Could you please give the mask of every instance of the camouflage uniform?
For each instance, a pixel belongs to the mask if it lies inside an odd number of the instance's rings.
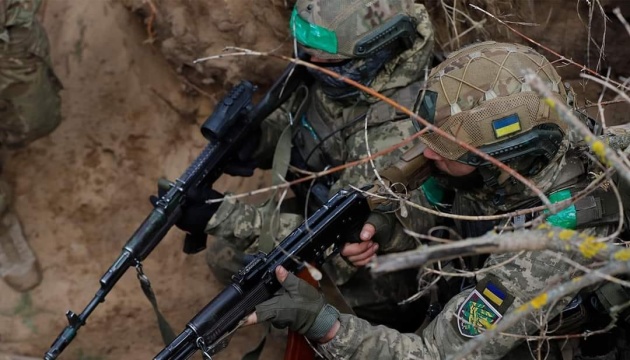
[[[41,0],[0,0],[0,146],[11,148],[16,148],[27,144],[36,139],[46,135],[56,128],[61,119],[59,91],[62,87],[51,67],[48,39],[36,16]],[[8,284],[20,291],[25,291],[37,285],[41,279],[36,260],[24,238],[19,221],[10,208],[10,187],[0,179],[0,211],[2,218],[0,225],[0,274]]]
[[[490,255],[485,261],[477,259],[478,263],[491,270],[477,275],[475,287],[462,290],[458,288],[437,316],[430,323],[415,334],[404,334],[383,326],[375,326],[364,320],[350,315],[340,315],[341,326],[334,339],[320,347],[326,357],[332,359],[445,359],[456,354],[466,342],[483,331],[461,320],[475,321],[476,325],[486,328],[552,285],[552,278],[562,275],[577,275],[577,270],[551,251]],[[541,72],[552,65],[532,49],[506,44],[475,44],[457,53],[435,69],[426,84],[429,89],[439,89],[434,114],[437,126],[479,148],[494,140],[494,136],[484,136],[474,129],[477,123],[482,130],[486,115],[495,123],[507,114],[518,112],[521,127],[509,134],[518,137],[538,125],[526,122],[539,120],[560,127],[564,126],[543,101],[524,101],[530,91],[515,70],[526,67],[533,68],[562,99],[567,99],[558,74],[551,70],[543,77]],[[528,188],[500,171],[487,171],[479,188],[439,188],[443,193],[454,192],[449,201],[445,195],[437,199],[452,204],[452,213],[468,215],[492,215],[540,205],[540,201]],[[558,146],[555,156],[529,180],[550,197],[568,190],[572,193],[584,188],[590,181],[587,176],[589,170],[583,156],[564,139]],[[531,359],[533,353],[521,336],[498,336],[469,359]],[[610,234],[617,225],[618,210],[599,210],[599,216],[589,215],[587,208],[578,201],[575,205],[577,223],[573,225],[586,234],[600,237]],[[540,310],[551,320],[564,310],[560,329],[549,326],[555,334],[582,332],[589,317],[581,309],[577,316],[565,316],[568,305],[577,293]],[[545,355],[547,359],[581,358],[586,359],[616,359],[607,347],[599,355],[590,357],[580,353],[580,348],[565,339],[547,342]],[[429,146],[446,159],[469,161],[465,149],[429,134],[423,137]],[[479,236],[499,223],[457,220],[452,225],[463,238]],[[539,328],[538,317],[528,317],[506,332],[512,334],[535,334]],[[532,106],[537,117],[527,120],[528,114],[522,107],[514,106],[506,112],[501,100],[520,98],[516,105],[525,103]],[[610,192],[601,187],[585,202],[605,204],[611,203]],[[588,264],[589,260],[576,253],[560,254],[582,264]],[[526,156],[508,160],[513,169],[530,159]],[[564,211],[547,220],[558,226],[568,213]],[[467,259],[468,270],[476,270],[475,259]],[[480,101],[477,91],[495,93]],[[425,186],[422,191],[427,198],[437,198]],[[457,114],[467,115],[466,121],[452,121]],[[447,186],[450,179],[446,176],[437,181]],[[601,300],[604,293],[598,289],[593,292]],[[594,289],[588,289],[580,295],[591,296]],[[487,60],[490,66],[482,67],[478,62]],[[498,117],[491,113],[496,109],[503,109]],[[575,302],[582,309],[585,302]],[[520,220],[514,219],[511,224],[517,225]],[[495,73],[495,64],[501,75]],[[505,156],[498,150],[496,156]],[[628,201],[623,207],[630,208]],[[495,132],[501,129],[494,125]],[[609,218],[602,216],[608,212]]]
[[[458,328],[458,312],[476,289],[472,288],[461,292],[450,299],[436,318],[431,321],[428,326],[415,334],[404,334],[384,326],[374,326],[367,321],[350,315],[341,315],[341,328],[333,340],[321,346],[322,351],[329,359],[364,359],[368,358],[389,359],[445,359],[455,354],[470,338],[461,334]],[[513,298],[512,303],[502,314],[509,313],[537,294],[548,288],[551,280],[554,276],[576,272],[574,267],[561,260],[552,251],[527,252],[519,256],[514,260],[489,272],[477,276],[476,280],[478,284],[488,278]],[[466,359],[531,359],[532,357],[527,344],[521,339],[511,336],[499,336],[483,347],[481,352]],[[534,334],[539,328],[534,318],[529,318],[507,331],[512,334]],[[551,309],[545,308],[546,314],[550,320],[560,313],[569,303],[573,297],[569,296],[559,302]],[[484,267],[491,267],[509,260],[517,254],[508,254],[492,255],[486,260]],[[583,230],[591,235],[604,236],[611,232],[610,226],[605,226]],[[494,205],[488,200],[476,208],[491,210],[483,213],[474,213],[474,215],[490,215],[496,213]],[[562,254],[577,262],[586,262],[578,253]],[[558,354],[552,353],[546,358],[551,359],[561,359]],[[554,351],[564,344],[553,344]],[[457,196],[466,197],[473,194],[458,194]],[[573,187],[579,184],[573,184],[568,187]],[[473,236],[482,234],[469,234]]]
[[[389,106],[363,93],[354,101],[330,99],[322,90],[318,81],[314,85],[299,91],[279,109],[266,119],[262,127],[261,143],[256,152],[256,157],[261,164],[270,164],[281,133],[287,126],[291,126],[293,148],[306,162],[306,168],[311,171],[322,171],[325,167],[340,165],[368,156],[366,138],[369,144],[369,152],[374,153],[396,144],[416,132],[410,119]],[[226,200],[207,225],[206,232],[215,237],[208,250],[208,263],[216,275],[224,281],[243,265],[243,251],[250,253],[257,250],[257,240],[265,217],[261,207],[246,204],[236,200]],[[419,36],[412,46],[389,61],[370,84],[371,88],[393,98],[414,109],[421,94],[421,81],[426,75],[433,44],[433,33],[426,9],[422,5],[414,4],[412,14],[417,20],[417,32]],[[373,287],[378,293],[369,291],[365,294],[349,295],[345,290],[356,285],[366,286],[363,281],[355,280],[360,284],[344,287],[357,270],[339,257],[334,260],[335,279],[353,307],[389,301],[394,304],[410,295],[408,286],[401,286],[399,282],[388,281],[383,285]],[[346,169],[330,185],[330,195],[350,184],[356,185],[367,184],[372,181],[373,173],[370,165],[361,165]],[[395,238],[382,251],[399,251],[411,249],[417,245],[414,239],[403,234],[402,226],[398,225]],[[279,239],[302,222],[303,208],[297,208],[295,214],[280,213],[281,230],[275,239]],[[374,160],[376,169],[384,169],[398,159],[401,154],[412,145],[407,145]],[[389,1],[378,1],[357,15],[367,18],[382,11],[377,8]],[[322,146],[317,149],[316,141],[325,138],[328,133],[331,137],[322,142]],[[415,283],[415,272],[409,272],[408,282]],[[363,130],[367,121],[367,135]],[[289,125],[291,116],[294,124]],[[317,9],[317,1],[312,1]]]

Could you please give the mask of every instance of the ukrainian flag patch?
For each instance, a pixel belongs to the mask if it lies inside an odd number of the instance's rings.
[[[503,137],[517,132],[521,130],[521,126],[520,121],[518,114],[513,114],[506,117],[493,121],[492,124],[496,139],[497,138]]]
[[[495,285],[491,282],[487,282],[485,289],[482,292],[483,295],[493,303],[497,306],[501,306],[504,301],[506,297],[506,295],[499,287]]]
[[[479,282],[470,294],[464,301],[459,308],[453,320],[453,324],[463,338],[472,338],[478,336],[484,331],[490,329],[500,321],[514,300],[514,296],[510,294],[507,288],[503,286],[498,278],[494,275],[488,274],[484,279]]]

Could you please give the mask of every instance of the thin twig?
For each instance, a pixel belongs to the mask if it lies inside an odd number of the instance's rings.
[[[492,14],[481,8],[472,4],[468,4],[473,8],[480,11],[496,20],[500,23],[505,26],[511,31],[515,33],[530,42],[554,55],[563,61],[565,61],[579,68],[584,71],[588,72],[595,76],[601,76],[597,72],[566,57],[560,54],[546,46],[528,37],[522,33],[510,26],[504,21],[498,18]],[[629,90],[626,86],[618,82],[612,81],[611,82],[620,87]]]
[[[513,169],[507,166],[495,158],[460,140],[443,130],[435,126],[409,109],[401,105],[387,97],[370,88],[330,70],[305,61],[277,54],[266,53],[235,47],[228,47],[227,50],[237,51],[232,53],[216,55],[195,60],[194,63],[231,56],[254,56],[273,57],[307,67],[321,72],[327,75],[344,82],[378,99],[400,111],[426,127],[428,131],[432,131],[440,136],[449,140],[496,166],[532,190],[532,192],[538,196],[545,205],[551,205],[550,201],[544,193],[530,181],[522,175]],[[402,141],[410,142],[417,133],[412,136]]]
[[[590,131],[586,125],[576,118],[571,109],[565,104],[559,101],[543,83],[539,76],[528,70],[525,76],[526,82],[530,85],[543,96],[545,102],[553,109],[557,110],[562,120],[566,122],[569,126],[578,131],[588,145],[604,164],[610,165],[616,169],[619,174],[626,182],[630,183],[630,169],[624,163],[614,150],[598,138]]]
[[[540,294],[504,317],[493,327],[485,331],[480,335],[464,344],[458,353],[449,360],[462,360],[480,348],[490,340],[511,328],[529,314],[561,299],[566,296],[574,294],[581,289],[599,282],[602,280],[601,275],[593,272],[578,278],[573,279],[552,288],[548,291]],[[630,261],[614,261],[599,270],[601,274],[613,275],[630,272]]]

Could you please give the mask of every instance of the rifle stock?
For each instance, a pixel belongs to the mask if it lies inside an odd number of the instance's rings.
[[[197,189],[212,185],[222,174],[222,169],[229,160],[236,155],[248,138],[249,133],[254,129],[274,110],[290,96],[299,83],[305,71],[303,67],[295,67],[292,63],[256,106],[252,106],[252,97],[256,87],[247,81],[241,82],[219,103],[202,128],[202,133],[210,142],[201,153],[185,171],[157,201],[154,208],[123,247],[122,252],[100,279],[100,288],[93,298],[79,315],[71,311],[65,313],[69,323],[55,340],[44,356],[45,360],[55,360],[70,343],[95,309],[102,302],[118,281],[131,266],[138,266],[151,253],[181,216],[183,207],[191,194],[198,193]],[[195,250],[199,252],[203,247],[195,246]]]

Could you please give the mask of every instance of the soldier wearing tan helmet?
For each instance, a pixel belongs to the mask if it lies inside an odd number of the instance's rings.
[[[18,148],[46,135],[56,128],[61,119],[59,91],[62,87],[51,67],[48,40],[44,29],[36,18],[41,0],[1,0],[0,5],[0,145],[4,148]],[[29,291],[41,282],[41,272],[35,255],[24,236],[20,222],[11,205],[11,188],[5,180],[0,179],[0,276],[12,288],[19,291]]]
[[[371,0],[333,1],[297,0],[289,25],[302,57],[379,91],[412,108],[419,103],[423,80],[429,70],[433,43],[433,33],[426,9],[412,0]],[[359,91],[343,82],[315,71],[310,72],[290,99],[265,120],[256,139],[252,157],[246,161],[230,164],[227,173],[244,176],[250,175],[254,167],[271,168],[274,157],[288,154],[274,155],[276,149],[291,148],[291,167],[285,177],[286,169],[274,169],[281,177],[290,179],[301,176],[300,171],[319,171],[368,156],[368,149],[373,152],[392,146],[415,132],[411,119],[372,97]],[[210,206],[188,207],[184,217],[197,220],[179,226],[190,234],[207,233],[212,236],[207,254],[208,263],[216,276],[226,282],[244,263],[246,254],[268,246],[259,242],[259,237],[274,240],[280,239],[301,223],[306,207],[317,208],[338,190],[350,184],[367,184],[373,176],[371,168],[361,166],[347,169],[337,175],[319,179],[316,183],[293,188],[296,204],[285,201],[279,219],[279,230],[265,229],[270,220],[274,206],[254,206],[235,200],[224,201],[212,218],[213,210]],[[352,307],[362,316],[406,330],[413,330],[421,321],[404,315],[405,307],[398,307],[398,302],[415,293],[416,271],[407,271],[395,280],[370,285],[369,275],[338,256],[329,269]],[[403,233],[401,225],[397,225],[397,234],[379,251],[386,252],[407,250],[416,247],[416,241]],[[375,161],[377,169],[383,169],[393,163],[409,147],[404,147]],[[367,145],[364,128],[367,121]]]
[[[556,95],[556,101],[569,101],[568,92],[554,68],[546,58],[532,49],[521,45],[488,42],[473,45],[454,53],[431,72],[418,113],[441,129],[499,159],[526,177],[555,202],[567,199],[588,184],[588,163],[568,139],[567,128],[554,111],[524,81],[524,69],[534,71]],[[455,277],[440,280],[432,309],[441,309],[433,319],[414,334],[404,334],[351,315],[341,314],[325,302],[323,297],[296,277],[279,268],[276,273],[287,292],[258,306],[250,321],[267,320],[299,331],[319,343],[321,353],[329,359],[445,359],[456,354],[464,344],[501,320],[503,316],[546,289],[554,276],[576,273],[577,269],[562,257],[587,265],[593,260],[576,253],[557,254],[550,251],[535,251],[468,258],[461,262],[442,263],[440,270],[452,274],[459,270],[478,271],[475,279]],[[540,205],[538,197],[509,175],[450,141],[429,132],[421,138],[428,147],[424,154],[435,163],[436,178],[421,188],[426,199],[442,210],[465,215],[492,215]],[[627,333],[630,311],[626,310],[620,317],[614,330],[588,340],[571,337],[557,341],[527,342],[524,335],[537,335],[542,325],[530,317],[508,331],[517,335],[499,335],[469,359],[531,359],[540,344],[545,359],[623,359],[616,355],[628,353]],[[595,288],[580,292],[542,309],[553,335],[574,334],[605,327],[611,320],[606,312],[613,306],[626,304],[630,297],[630,292],[619,285],[604,281]],[[546,220],[552,225],[581,231],[589,235],[604,236],[612,233],[619,223],[619,211],[616,199],[610,190],[597,189],[582,200]],[[434,219],[434,223],[450,226],[463,238],[480,236],[498,225],[521,225],[538,214],[511,219],[509,223]],[[429,214],[423,214],[415,228],[421,228]],[[367,224],[363,231],[374,232]]]

